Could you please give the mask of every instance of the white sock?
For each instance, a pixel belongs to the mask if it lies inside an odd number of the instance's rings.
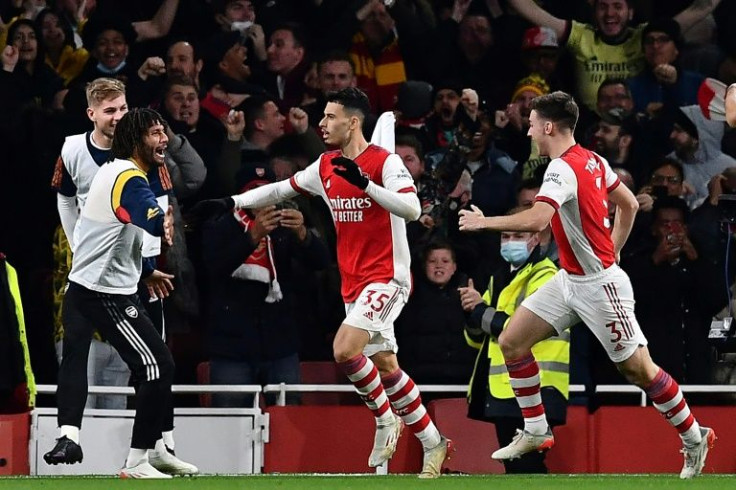
[[[79,444],[79,436],[80,428],[74,426],[68,425],[62,425],[60,428],[60,438],[65,436],[77,444]]]
[[[163,441],[166,447],[173,451],[175,448],[175,443],[173,434],[173,430],[169,431],[162,432],[162,435]]]
[[[679,434],[682,440],[684,445],[690,447],[698,445],[702,440],[702,436],[698,422],[694,421],[690,428],[683,433]]]
[[[127,468],[131,468],[140,464],[148,461],[148,450],[146,449],[130,448],[129,453],[127,457],[125,465]]]
[[[534,435],[542,435],[547,433],[549,427],[546,418],[545,414],[536,417],[528,418],[524,418],[525,424],[524,429],[528,432]]]

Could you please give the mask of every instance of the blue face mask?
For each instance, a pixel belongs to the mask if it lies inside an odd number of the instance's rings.
[[[518,266],[524,264],[530,256],[531,252],[529,249],[526,241],[509,241],[501,244],[500,252],[503,259],[514,266]]]

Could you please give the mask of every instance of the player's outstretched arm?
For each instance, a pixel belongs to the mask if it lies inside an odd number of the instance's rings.
[[[727,123],[731,127],[736,127],[736,83],[729,85],[726,93],[725,102],[725,115]]]
[[[410,175],[396,155],[392,155],[385,162],[383,175],[384,185],[391,188],[383,187],[371,181],[368,177],[353,160],[343,157],[333,158],[332,163],[335,167],[335,173],[362,190],[387,211],[408,221],[417,220],[421,214],[421,205],[418,198]]]
[[[499,216],[485,217],[482,211],[476,205],[471,205],[471,210],[460,210],[459,215],[459,231],[497,230],[495,231],[525,231],[538,232],[543,230],[547,226],[554,215],[555,209],[551,204],[541,201],[537,201],[531,208],[516,214],[505,216]]]
[[[204,221],[210,218],[217,217],[231,211],[235,208],[250,208],[263,207],[275,204],[286,199],[296,196],[298,193],[293,188],[288,180],[278,182],[264,185],[248,191],[244,193],[224,198],[204,200],[197,203],[189,210],[188,215],[198,222]]]

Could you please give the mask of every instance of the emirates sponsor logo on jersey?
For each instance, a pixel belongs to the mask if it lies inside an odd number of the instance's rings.
[[[344,198],[337,196],[333,198],[330,198],[330,202],[334,218],[336,222],[363,222],[363,211],[370,208],[372,205],[372,201],[370,197],[360,197]]]

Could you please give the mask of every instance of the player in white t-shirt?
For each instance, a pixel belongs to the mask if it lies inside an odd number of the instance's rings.
[[[76,252],[81,212],[85,205],[92,183],[100,168],[109,161],[116,126],[128,110],[125,85],[119,80],[111,78],[98,78],[86,85],[86,96],[88,104],[87,114],[94,126],[92,131],[67,137],[56,165],[52,185],[57,191],[57,205],[62,227],[72,250]],[[126,397],[108,397],[104,400],[87,395],[87,384],[83,384],[70,398],[70,412],[75,414],[60,421],[60,436],[56,446],[43,457],[48,464],[72,464],[81,460],[80,433],[85,399],[89,408],[110,408],[125,409]],[[128,384],[130,372],[121,356],[110,343],[93,338],[88,351],[81,354],[84,362],[68,363],[76,369],[87,364],[88,384],[93,385],[103,379],[109,384],[122,386]],[[167,473],[187,475],[199,473],[197,467],[181,460],[173,454],[174,441],[173,428],[174,419],[172,398],[169,392],[167,402],[169,407],[162,425],[162,438],[166,452],[160,457],[153,457],[152,462],[157,468]],[[168,296],[173,276],[156,269],[145,282],[150,286],[149,291],[160,298]],[[145,232],[143,251],[144,257],[154,257],[159,254],[161,239]],[[157,200],[162,209],[168,208],[168,198],[157,196]],[[165,189],[159,178],[156,191]],[[60,342],[62,350],[69,345],[69,340]],[[71,351],[78,354],[81,350],[77,348]],[[165,283],[169,287],[158,287]],[[154,306],[150,301],[147,308]]]
[[[265,207],[300,194],[321,196],[332,212],[337,238],[337,259],[342,281],[342,292],[347,316],[337,332],[333,345],[334,357],[376,418],[377,427],[373,450],[369,458],[369,467],[379,467],[392,457],[404,423],[419,438],[424,448],[424,463],[420,478],[439,477],[442,464],[452,449],[451,441],[440,435],[421,401],[420,393],[411,378],[399,368],[393,324],[407,300],[411,289],[410,256],[405,223],[419,218],[420,206],[412,178],[399,156],[367,141],[362,132],[363,121],[370,109],[367,95],[355,88],[345,88],[329,97],[320,126],[326,143],[341,149],[323,153],[315,162],[288,180],[266,185],[234,197],[198,203],[191,212],[202,217],[239,208]]]
[[[498,340],[503,353],[513,389],[525,420],[525,429],[519,431],[511,444],[493,453],[493,459],[512,459],[528,452],[547,450],[555,444],[547,423],[540,395],[539,369],[530,349],[537,342],[561,333],[566,327],[582,320],[595,335],[625,378],[644,390],[664,417],[676,428],[683,442],[684,465],[679,477],[691,478],[701,473],[708,450],[716,440],[713,429],[700,426],[691,413],[678,384],[650,358],[645,338],[635,317],[633,292],[628,276],[618,265],[619,253],[629,235],[638,206],[635,196],[619,180],[604,158],[576,144],[573,135],[578,116],[578,106],[570,95],[563,92],[556,92],[533,99],[528,135],[539,145],[540,153],[552,159],[544,176],[543,183],[531,209],[511,216],[487,217],[476,207],[460,212],[460,229],[465,231],[485,229],[500,230],[541,231],[551,220],[554,237],[559,248],[561,269],[555,277],[522,302]],[[617,205],[615,227],[608,220],[608,200]]]

